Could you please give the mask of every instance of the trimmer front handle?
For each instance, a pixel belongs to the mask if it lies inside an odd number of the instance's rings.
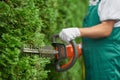
[[[59,35],[54,35],[52,39],[52,44],[54,48],[58,51],[58,54],[56,56],[56,63],[55,61],[56,69],[57,71],[62,72],[67,70],[71,68],[75,63],[78,57],[78,53],[76,43],[74,40],[71,40],[70,42],[73,48],[73,56],[71,57],[69,57],[69,61],[66,63],[61,65],[61,63],[67,59],[68,58],[67,55],[66,46],[62,43],[57,43],[57,38],[59,38]]]

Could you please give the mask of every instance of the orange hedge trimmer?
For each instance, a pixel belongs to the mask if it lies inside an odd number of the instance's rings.
[[[27,55],[31,55],[35,54],[34,55],[36,54],[40,56],[41,57],[50,57],[50,58],[55,60],[55,62],[56,70],[60,72],[65,71],[72,67],[75,63],[77,59],[77,58],[81,56],[81,47],[75,44],[77,43],[73,40],[69,42],[71,43],[70,45],[66,45],[62,43],[58,43],[57,41],[57,37],[58,39],[59,37],[58,35],[54,35],[52,39],[52,46],[54,47],[47,46],[40,48],[22,48],[22,52],[26,54]]]

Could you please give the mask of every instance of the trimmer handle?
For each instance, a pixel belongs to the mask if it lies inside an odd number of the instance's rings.
[[[72,55],[74,56],[70,57],[69,61],[66,63],[61,65],[61,63],[67,59],[68,57],[67,58],[66,46],[62,43],[57,43],[57,38],[59,38],[59,35],[54,35],[52,39],[52,44],[57,51],[58,49],[58,54],[56,56],[56,61],[55,66],[56,64],[56,69],[58,72],[62,72],[67,70],[71,68],[75,63],[78,57],[78,53],[76,45],[76,42],[74,40],[70,41],[71,45],[72,45],[74,54]]]

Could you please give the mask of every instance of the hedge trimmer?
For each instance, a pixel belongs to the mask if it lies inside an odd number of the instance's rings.
[[[62,43],[58,43],[57,41],[57,37],[58,39],[59,37],[58,35],[54,35],[52,39],[52,46],[54,47],[48,46],[47,46],[40,48],[22,48],[22,52],[26,54],[27,55],[34,55],[36,54],[40,56],[41,57],[48,57],[55,60],[55,62],[56,70],[60,72],[65,71],[72,67],[75,63],[77,59],[81,54],[81,47],[76,45],[76,42],[74,40],[70,41],[71,44],[70,45],[66,45]]]

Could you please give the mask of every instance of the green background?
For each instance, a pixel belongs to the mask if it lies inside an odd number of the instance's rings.
[[[88,2],[87,0],[0,0],[0,80],[83,80],[82,57],[80,57],[74,66],[69,70],[65,72],[61,73],[56,72],[53,68],[53,62],[46,58],[40,58],[37,56],[31,56],[33,57],[27,56],[23,56],[21,53],[21,47],[30,45],[34,46],[38,46],[41,47],[47,45],[51,45],[51,39],[52,35],[60,32],[63,28],[72,27],[82,27],[83,16],[84,17],[87,10]],[[81,41],[79,38],[77,41],[79,44]]]

